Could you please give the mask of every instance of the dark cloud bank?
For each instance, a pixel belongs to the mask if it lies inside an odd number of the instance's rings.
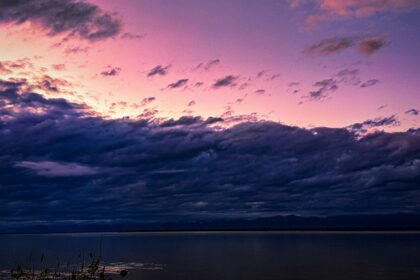
[[[72,103],[63,99],[46,99],[39,94],[22,91],[25,81],[0,81],[0,229],[8,229],[25,225],[114,223],[126,224],[152,221],[205,219],[228,217],[257,217],[288,214],[313,215],[364,214],[403,212],[420,213],[420,128],[398,133],[379,132],[360,138],[347,129],[322,128],[306,129],[269,122],[246,122],[227,129],[214,128],[222,119],[212,118],[188,117],[160,122],[142,119],[134,120],[106,120],[92,114],[86,106]],[[374,125],[370,122],[359,125]]]

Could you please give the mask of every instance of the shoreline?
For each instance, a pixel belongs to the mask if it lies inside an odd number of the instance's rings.
[[[227,234],[231,233],[233,234],[248,233],[263,234],[265,233],[270,234],[294,233],[298,234],[301,233],[316,234],[321,233],[328,234],[328,233],[332,234],[336,233],[349,234],[353,233],[358,234],[376,234],[380,233],[389,234],[420,234],[420,228],[404,229],[394,228],[396,229],[189,229],[165,230],[167,229],[157,230],[119,231],[96,231],[52,232],[0,232],[0,236],[25,235],[99,235],[97,234],[106,235],[116,235],[151,234],[190,234],[194,233],[201,234]]]

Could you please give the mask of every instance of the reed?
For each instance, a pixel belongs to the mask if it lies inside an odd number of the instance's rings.
[[[19,265],[10,271],[10,275],[11,279],[28,280],[112,280],[111,273],[108,273],[106,266],[103,262],[102,257],[98,257],[91,253],[90,258],[87,264],[83,261],[78,265],[62,265],[58,260],[56,265],[52,268],[46,265],[44,255],[42,255],[40,260],[42,269],[36,270],[34,265],[29,269]],[[113,273],[112,276],[125,277],[128,275],[128,271],[124,269],[118,272],[117,274]]]

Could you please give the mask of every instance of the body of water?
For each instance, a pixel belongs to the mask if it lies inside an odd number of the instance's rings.
[[[90,252],[101,253],[110,270],[118,271],[122,267],[129,269],[128,279],[151,280],[320,280],[404,280],[420,279],[420,233],[385,233],[378,232],[366,233],[342,232],[338,233],[330,232],[187,232],[183,233],[114,233],[75,234],[21,235],[0,235],[0,270],[7,276],[7,270],[19,264],[38,267],[41,256],[52,265],[59,263],[63,266],[74,264],[88,258]]]

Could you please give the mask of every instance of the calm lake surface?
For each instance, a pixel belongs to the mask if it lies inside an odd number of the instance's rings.
[[[110,268],[117,270],[121,267],[128,267],[129,277],[124,279],[189,280],[257,280],[262,279],[283,280],[379,280],[420,279],[420,233],[336,233],[314,232],[241,232],[228,233],[222,232],[197,232],[193,233],[117,233],[28,235],[0,235],[0,269],[5,277],[5,271],[18,264],[38,264],[42,253],[50,263],[55,264],[58,260],[62,263],[77,263],[83,256],[86,260],[90,252],[101,252]]]

